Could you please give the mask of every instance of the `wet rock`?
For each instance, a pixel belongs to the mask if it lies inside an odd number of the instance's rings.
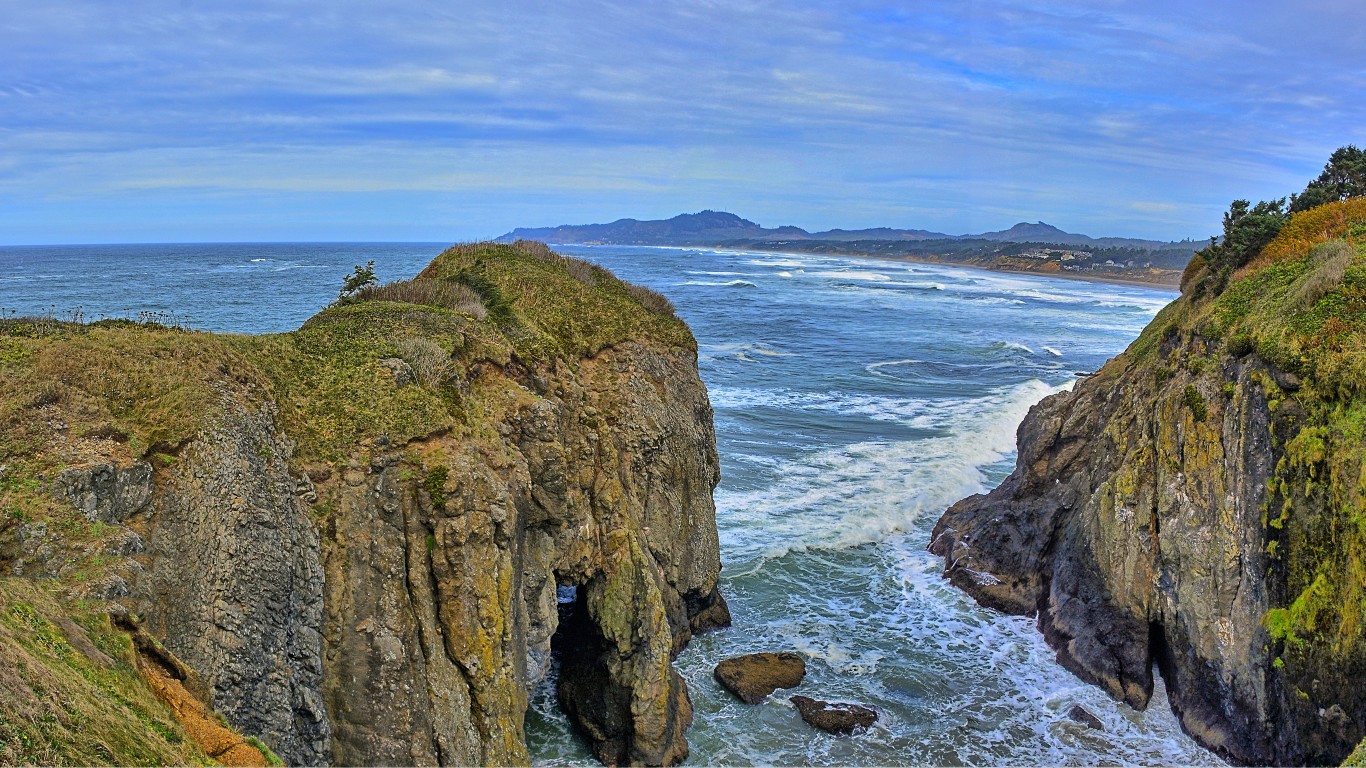
[[[1085,725],[1090,728],[1097,730],[1105,730],[1103,722],[1095,715],[1080,705],[1073,705],[1067,713],[1068,718],[1074,721]]]
[[[827,702],[799,695],[790,697],[790,701],[795,704],[803,720],[814,727],[834,734],[849,735],[860,729],[866,729],[877,720],[876,710],[857,704],[840,702]]]
[[[778,688],[791,688],[799,685],[805,675],[805,662],[801,656],[790,652],[771,653],[765,652],[730,658],[719,663],[714,670],[714,677],[720,684],[747,704],[757,704]]]

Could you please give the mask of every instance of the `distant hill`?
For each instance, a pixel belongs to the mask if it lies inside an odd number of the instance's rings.
[[[983,240],[999,242],[1036,243],[1158,250],[1176,249],[1194,250],[1189,241],[1179,243],[1126,238],[1103,237],[1097,238],[1067,232],[1042,222],[1017,224],[1006,230],[976,234],[954,235],[918,229],[874,228],[854,230],[834,229],[815,233],[793,226],[767,228],[733,213],[706,210],[662,220],[620,219],[610,223],[515,229],[497,239],[501,242],[510,242],[520,239],[539,240],[559,244],[714,246],[739,241],[810,241],[836,242],[875,241]]]
[[[568,225],[538,228],[518,228],[497,239],[501,242],[510,242],[520,239],[538,240],[560,244],[673,245],[695,245],[712,244],[729,240],[777,237],[809,237],[806,232],[795,227],[768,229],[731,213],[705,210],[694,214],[681,214],[670,219],[644,221],[627,218],[604,224]]]
[[[1105,237],[1098,238],[1067,232],[1040,221],[1033,224],[1022,222],[1002,231],[960,236],[960,239],[979,239],[1003,242],[1028,242],[1160,250],[1179,247],[1183,249],[1192,247],[1192,243],[1188,241],[1165,242],[1131,238]]]

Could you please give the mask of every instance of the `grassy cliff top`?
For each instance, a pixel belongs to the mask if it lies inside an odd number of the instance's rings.
[[[281,423],[298,446],[299,461],[333,461],[365,440],[383,436],[395,443],[473,424],[481,418],[469,388],[480,366],[546,368],[556,359],[571,367],[611,346],[634,341],[696,352],[696,341],[664,297],[620,280],[602,268],[556,255],[540,243],[484,244],[450,247],[413,279],[384,286],[369,286],[327,308],[293,332],[260,336],[203,333],[127,321],[76,324],[29,318],[0,320],[0,468],[3,515],[17,520],[26,514],[20,501],[35,484],[35,475],[82,461],[87,454],[171,462],[182,445],[221,413],[224,400],[275,403]]]
[[[1158,314],[1125,354],[1128,360],[1147,361],[1158,355],[1163,342],[1191,332],[1219,342],[1239,357],[1253,351],[1278,369],[1304,377],[1323,395],[1345,400],[1355,398],[1366,381],[1366,256],[1366,197],[1317,206],[1290,216],[1278,234],[1246,264],[1223,276],[1198,255],[1186,272],[1182,296]]]

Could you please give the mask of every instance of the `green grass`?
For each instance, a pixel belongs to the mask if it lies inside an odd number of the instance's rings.
[[[156,697],[133,666],[132,647],[126,635],[112,628],[106,616],[60,599],[56,583],[0,578],[0,702],[0,765],[208,765],[213,763],[186,736],[171,712]],[[80,650],[67,634],[73,630],[82,633],[96,652],[95,659]],[[64,616],[75,621],[64,630],[59,624]]]

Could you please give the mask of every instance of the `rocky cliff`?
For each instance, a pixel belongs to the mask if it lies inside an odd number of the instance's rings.
[[[695,340],[663,299],[591,266],[525,243],[450,248],[413,281],[363,290],[289,334],[260,337],[217,336],[115,322],[83,326],[11,320],[0,337],[0,376],[8,390],[0,422],[12,520],[0,557],[9,575],[57,577],[70,595],[129,612],[202,682],[204,698],[239,731],[256,736],[291,764],[521,764],[528,760],[522,726],[529,695],[559,654],[561,703],[606,763],[673,764],[685,758],[691,710],[685,685],[670,663],[694,633],[730,622],[717,586],[719,555],[711,491],[719,478],[710,405],[697,373]]]
[[[936,525],[931,550],[945,557],[945,575],[984,604],[1012,613],[1033,615],[1064,666],[1135,708],[1147,706],[1158,667],[1182,726],[1196,739],[1232,761],[1249,764],[1337,763],[1348,756],[1366,729],[1366,424],[1366,204],[1356,198],[1295,214],[1251,263],[1219,267],[1198,257],[1186,274],[1183,296],[1161,312],[1129,349],[1075,386],[1036,405],[1019,428],[1017,469],[996,490],[955,503]]]

